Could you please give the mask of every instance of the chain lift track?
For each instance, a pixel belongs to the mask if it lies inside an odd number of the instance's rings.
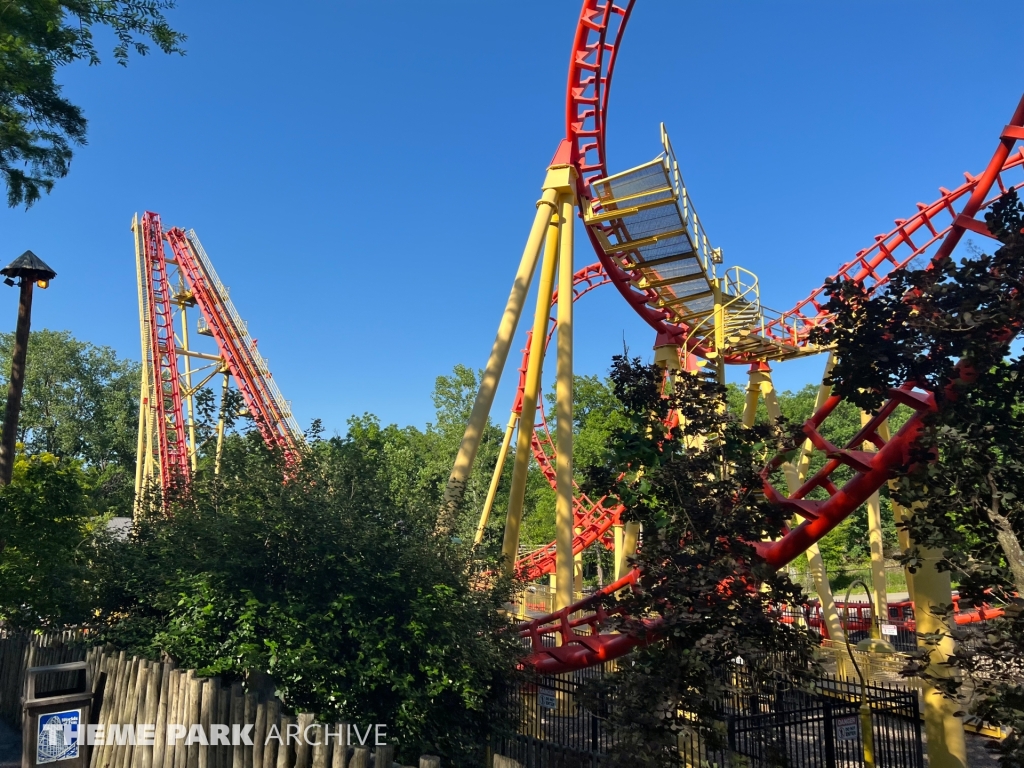
[[[616,179],[607,175],[605,143],[608,98],[614,65],[635,0],[620,3],[585,0],[574,40],[567,90],[566,140],[577,175],[577,194],[589,237],[607,277],[639,315],[659,334],[655,345],[679,346],[681,354],[713,357],[684,315],[671,307],[680,300],[667,281],[646,266],[643,248],[658,243],[659,236],[632,241],[622,221],[639,211],[622,204],[605,204]],[[905,463],[921,429],[923,416],[935,408],[935,397],[908,384],[890,391],[888,401],[843,448],[833,445],[820,434],[821,425],[842,401],[838,396],[829,397],[802,428],[812,446],[826,458],[822,468],[790,494],[771,485],[768,475],[784,461],[778,456],[763,471],[765,497],[803,520],[774,541],[757,544],[759,552],[774,567],[783,567],[834,528],[891,478],[895,468]],[[925,263],[949,256],[966,232],[992,237],[978,213],[1004,192],[1023,186],[1024,146],[1014,151],[1017,140],[1024,140],[1024,102],[1022,98],[983,174],[965,174],[965,182],[953,190],[940,187],[940,197],[931,204],[918,203],[915,215],[895,221],[895,227],[841,268],[835,277],[856,280],[870,289],[883,285],[891,273],[914,262]],[[586,599],[520,625],[517,631],[531,646],[530,664],[543,675],[566,672],[611,660],[658,638],[658,623],[651,621],[643,632],[616,634],[605,628],[614,608],[613,594],[637,582],[635,570]],[[828,318],[823,309],[824,285],[788,312],[762,316],[749,330],[759,342],[723,348],[724,363],[754,363],[765,359],[765,349],[776,350],[773,360],[817,352],[807,342],[810,330]],[[667,137],[663,137],[666,153],[659,159],[675,189],[674,197],[694,255],[702,257],[705,265],[721,262],[721,252],[711,248],[688,202]],[[886,441],[882,422],[900,405],[913,412],[900,430]],[[541,467],[552,464],[552,453],[546,446],[534,447]],[[853,475],[839,487],[835,472],[843,466]],[[878,451],[862,451],[865,441],[874,445]],[[679,261],[679,255],[658,261]]]
[[[282,449],[290,460],[294,460],[303,442],[302,434],[279,390],[273,382],[268,368],[213,268],[194,231],[186,232],[176,227],[166,232],[167,239],[192,294],[243,397],[246,406],[267,445]]]
[[[143,374],[147,396],[142,397],[143,419],[151,429],[155,427],[160,486],[164,493],[188,481],[191,474],[185,432],[185,419],[177,360],[173,313],[173,296],[167,272],[160,217],[153,213],[146,213],[141,222],[134,222],[138,276],[144,359]]]
[[[188,483],[195,458],[192,395],[218,373],[223,373],[226,392],[228,374],[235,380],[247,410],[267,445],[282,450],[288,463],[296,461],[304,447],[304,437],[262,357],[194,231],[175,228],[164,230],[157,213],[147,212],[133,223],[136,241],[143,356],[142,406],[140,410],[139,457],[136,485],[137,499],[143,487],[158,481],[163,493]],[[199,333],[214,338],[220,355],[202,354],[189,349],[186,307],[197,306],[201,314]],[[192,387],[190,359],[198,358],[213,370],[199,385]],[[169,277],[169,265],[176,269],[178,283],[176,293]],[[175,329],[174,310],[180,309],[181,329]],[[170,247],[171,257],[165,255],[164,241]],[[184,358],[184,369],[179,363],[178,356]]]

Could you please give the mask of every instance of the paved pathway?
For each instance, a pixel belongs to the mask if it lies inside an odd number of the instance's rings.
[[[20,733],[0,719],[0,768],[12,768],[16,766],[20,768],[21,762],[21,738]]]

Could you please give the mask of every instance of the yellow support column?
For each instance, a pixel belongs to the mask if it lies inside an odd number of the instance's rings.
[[[147,364],[144,358],[141,367],[141,378],[139,412],[139,425],[138,429],[134,505],[134,515],[137,519],[141,512],[142,491],[144,483],[144,473],[145,459],[144,452],[146,448],[147,426],[148,421],[147,416],[149,390],[147,378]]]
[[[478,546],[482,541],[493,506],[512,438],[519,416],[513,412],[509,419],[492,477],[473,543]]]
[[[461,500],[466,483],[471,473],[482,434],[487,424],[494,397],[534,274],[545,231],[553,213],[557,212],[558,188],[549,185],[552,173],[550,168],[542,197],[537,204],[537,210],[499,327],[483,374],[470,418],[445,490],[443,506],[439,527],[447,530],[452,522],[450,518],[453,509]]]
[[[558,257],[559,233],[559,215],[550,216],[547,232],[526,375],[521,414],[519,421],[515,459],[502,550],[504,561],[503,566],[508,572],[512,571],[517,557],[528,469],[532,453],[531,446],[541,379],[548,319]]]
[[[225,368],[223,372],[222,394],[221,405],[217,429],[217,439],[215,453],[214,475],[219,475],[220,471],[225,425],[225,410],[226,398],[229,386],[229,371]]]
[[[624,542],[624,533],[622,524],[617,524],[613,526],[613,535],[614,547],[613,582],[618,580],[623,576],[622,557]]]
[[[725,386],[725,363],[724,358],[725,336],[725,315],[720,278],[713,278],[711,283],[714,305],[713,313],[714,321],[714,333],[715,355],[714,359],[719,384]]]
[[[573,602],[582,594],[583,585],[583,550],[572,557],[573,593]],[[574,533],[578,534],[582,533],[582,528],[576,528]],[[565,606],[556,606],[560,608]]]
[[[898,539],[901,551],[907,552],[911,547],[909,532],[899,524],[909,518],[909,512],[903,506],[898,504],[893,498],[893,493],[897,486],[897,481],[891,479],[888,484],[890,491],[890,502],[892,506],[897,530]],[[910,600],[914,602],[914,575],[905,567],[904,572]],[[879,435],[885,441],[890,440],[890,429],[886,420],[879,427]]]
[[[744,408],[741,419],[742,424],[747,427],[752,427],[756,420],[756,416],[757,408],[762,391],[761,387],[763,376],[760,370],[760,364],[756,363],[752,363],[748,373],[748,383],[745,393],[745,399]]]
[[[134,516],[138,517],[141,512],[141,500],[143,488],[148,482],[150,436],[149,431],[149,393],[148,354],[149,344],[147,303],[148,299],[146,287],[149,279],[144,263],[144,249],[141,230],[137,215],[133,216],[132,228],[136,257],[141,349],[141,373],[138,438],[137,445],[134,508]]]
[[[556,494],[556,563],[557,585],[555,608],[560,609],[573,602],[572,575],[574,566],[572,542],[573,538],[573,331],[574,216],[575,204],[574,196],[565,193],[560,200],[561,215],[560,220],[558,266],[556,418]]]
[[[808,567],[822,606],[822,618],[832,641],[842,643],[844,639],[843,624],[838,612],[818,544],[812,544],[806,551]],[[772,370],[766,365],[759,366],[756,373],[751,365],[751,387],[757,374],[757,385],[764,399],[769,419],[776,422],[781,417],[781,412],[770,374]],[[782,465],[789,493],[795,492],[804,481],[809,467],[811,445],[808,439],[802,448],[800,457],[796,465],[789,463]],[[831,387],[823,383],[819,389],[815,405],[815,410],[819,409],[831,392]],[[834,362],[831,354],[827,362],[823,379],[827,377]]]
[[[620,553],[617,558],[616,568],[619,574],[620,578],[626,574],[629,568],[628,558],[634,554],[636,550],[638,537],[640,532],[640,523],[635,522],[627,522],[624,527],[623,540],[623,545]]]
[[[939,606],[952,604],[950,572],[939,572],[935,564],[941,557],[941,552],[934,550],[921,550],[922,563],[914,577],[915,618],[919,646],[925,646],[920,635],[941,634],[942,639],[932,654],[927,672],[934,677],[952,677],[957,672],[943,663],[954,653],[954,641],[950,635],[950,628],[942,615],[934,615]],[[965,733],[962,720],[953,714],[960,708],[956,702],[943,696],[934,685],[924,680],[923,694],[929,768],[967,768]]]
[[[870,555],[870,562],[874,619],[871,631],[872,643],[864,649],[885,652],[895,652],[894,648],[881,635],[880,624],[887,619],[888,612],[887,599],[887,588],[884,559],[884,542],[881,517],[880,494],[876,491],[867,500],[867,515]],[[865,425],[873,418],[870,413],[860,411],[861,426]],[[866,440],[862,447],[865,451],[874,452],[877,448]]]
[[[188,425],[188,447],[191,463],[191,468],[194,473],[197,469],[197,453],[195,437],[194,404],[194,393],[192,387],[192,373],[190,356],[186,354],[184,358],[184,371],[186,406]],[[186,353],[190,351],[188,329],[187,309],[184,300],[181,305],[181,316],[182,332],[181,336],[183,349]]]

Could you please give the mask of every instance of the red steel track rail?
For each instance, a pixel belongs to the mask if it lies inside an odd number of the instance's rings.
[[[804,519],[797,527],[783,531],[779,540],[757,544],[758,552],[774,567],[784,566],[833,529],[892,477],[894,469],[905,463],[921,429],[923,416],[935,408],[934,395],[908,384],[890,391],[888,401],[845,447],[832,446],[820,433],[820,428],[842,399],[831,396],[802,428],[816,451],[825,455],[825,466],[790,495],[781,492],[769,482],[769,473],[784,460],[776,457],[763,471],[765,498]],[[837,274],[873,288],[883,284],[889,275],[938,246],[930,256],[931,262],[952,253],[966,231],[992,236],[976,215],[1007,189],[1023,186],[1005,179],[1006,172],[1024,165],[1024,149],[1013,152],[1016,141],[1024,139],[1024,101],[1023,97],[984,172],[978,176],[966,175],[966,182],[955,190],[940,189],[941,198],[929,205],[918,204],[918,214],[897,222],[893,232],[875,237],[875,245],[863,250]],[[577,29],[569,71],[567,110],[567,136],[579,176],[578,189],[581,198],[588,198],[590,184],[606,173],[605,133],[609,89],[614,63],[634,0],[621,5],[585,0]],[[609,633],[606,622],[615,611],[612,594],[637,582],[635,571],[583,601],[519,626],[519,635],[531,643],[530,663],[540,673],[549,674],[574,670],[613,659],[658,638],[657,621],[649,622],[641,633]],[[667,314],[646,305],[653,297],[633,287],[621,265],[605,254],[591,228],[587,229],[605,272],[634,309],[659,333],[659,342],[682,342],[686,329],[668,322]],[[821,287],[771,326],[769,333],[794,344],[806,344],[806,332],[797,338],[785,328],[796,317],[809,327],[825,320]],[[914,411],[903,427],[886,442],[878,430],[883,420],[900,404]],[[841,466],[853,471],[852,477],[839,487],[836,472]],[[864,441],[874,443],[878,452],[862,451]],[[738,357],[728,362],[750,362]]]
[[[182,229],[175,227],[165,233],[176,261],[217,344],[220,353],[235,380],[246,406],[267,446],[280,448],[290,463],[298,458],[299,447],[288,428],[287,419],[269,388],[263,373],[244,339],[242,329],[238,328],[218,290],[212,285],[194,252],[187,235]]]
[[[146,322],[149,338],[150,406],[158,434],[157,447],[160,465],[161,488],[165,493],[188,482],[190,475],[190,468],[178,371],[173,316],[173,294],[168,280],[160,217],[157,213],[146,212],[141,220],[143,249],[143,268],[148,315]]]

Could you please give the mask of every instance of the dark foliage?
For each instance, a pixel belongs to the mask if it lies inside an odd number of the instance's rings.
[[[685,729],[698,729],[712,747],[721,741],[717,713],[722,697],[730,691],[736,664],[740,662],[755,682],[781,678],[798,684],[810,676],[813,643],[808,633],[778,620],[776,612],[781,605],[803,601],[800,589],[758,556],[752,543],[777,535],[785,522],[780,511],[763,500],[759,470],[782,444],[782,431],[765,425],[746,429],[725,409],[724,388],[681,373],[663,394],[663,371],[617,356],[611,376],[627,425],[613,432],[606,465],[591,470],[589,484],[595,492],[612,491],[625,503],[628,518],[642,522],[644,539],[634,563],[642,569],[638,590],[620,597],[620,631],[642,633],[656,620],[662,640],[631,657],[604,685],[595,684],[589,696],[611,696],[610,720],[620,739],[612,758],[615,765],[665,766],[678,759],[677,738]],[[678,426],[667,426],[671,409],[680,415]]]
[[[1020,693],[1024,684],[1024,618],[1020,596],[1024,594],[1024,457],[1024,361],[1015,342],[1024,323],[1024,208],[1013,190],[998,200],[985,217],[990,230],[1003,244],[991,255],[976,252],[958,263],[947,257],[926,269],[897,272],[883,290],[872,296],[852,281],[832,284],[828,309],[835,319],[818,333],[817,342],[836,345],[839,361],[831,375],[836,391],[866,409],[876,408],[887,389],[909,381],[935,394],[938,410],[927,418],[911,463],[902,470],[894,497],[914,512],[908,526],[914,545],[903,557],[904,563],[914,570],[928,550],[940,552],[939,569],[951,570],[965,602],[1007,601],[1008,617],[979,629],[956,632],[963,641],[951,662],[971,681],[973,711],[994,723],[1014,728],[1014,735],[1002,744],[1003,765],[1009,768],[1024,765],[1024,709]],[[968,690],[956,679],[936,680],[950,696]],[[927,675],[924,653],[911,670]]]

